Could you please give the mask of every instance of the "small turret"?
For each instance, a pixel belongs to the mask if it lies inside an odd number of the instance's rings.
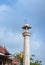
[[[28,32],[29,28],[30,29],[32,28],[27,24],[25,24],[22,28],[26,31],[24,32]]]

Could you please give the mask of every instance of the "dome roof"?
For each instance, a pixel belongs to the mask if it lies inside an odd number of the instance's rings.
[[[25,28],[25,26],[30,27],[29,24],[25,24],[24,26]]]

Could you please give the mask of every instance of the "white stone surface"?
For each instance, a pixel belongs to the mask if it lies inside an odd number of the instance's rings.
[[[25,36],[24,39],[24,65],[30,65],[30,59],[29,48],[29,36]]]
[[[27,24],[26,24],[22,27],[24,30],[23,34],[24,40],[24,56],[23,65],[30,65],[30,52],[29,48],[30,44],[29,46],[30,41],[29,43],[30,39],[29,41],[30,35],[29,29],[31,29],[31,27]]]

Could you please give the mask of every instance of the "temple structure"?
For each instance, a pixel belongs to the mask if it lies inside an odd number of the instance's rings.
[[[19,60],[15,58],[10,57],[11,54],[9,53],[5,47],[0,46],[0,65],[20,65],[20,60]]]

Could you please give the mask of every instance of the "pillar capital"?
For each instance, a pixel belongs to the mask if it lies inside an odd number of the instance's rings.
[[[30,36],[31,33],[29,32],[24,32],[22,33],[24,37],[26,36]]]

